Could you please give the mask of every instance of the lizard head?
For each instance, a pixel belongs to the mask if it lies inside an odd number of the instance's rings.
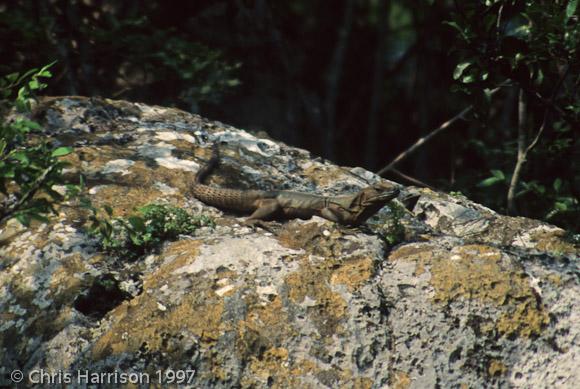
[[[381,183],[363,189],[354,196],[348,210],[349,215],[347,224],[354,225],[359,225],[363,223],[368,219],[375,214],[390,201],[399,195],[400,191],[396,186],[383,184]]]

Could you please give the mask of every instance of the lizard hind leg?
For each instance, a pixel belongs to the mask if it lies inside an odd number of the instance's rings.
[[[270,220],[276,217],[280,213],[282,208],[279,203],[276,199],[265,199],[258,202],[256,210],[249,216],[247,220]]]
[[[243,224],[249,226],[253,228],[260,227],[265,230],[271,233],[275,234],[277,232],[265,221],[272,219],[281,212],[281,207],[279,203],[274,199],[268,199],[266,200],[261,200],[258,205],[258,208],[245,220]]]

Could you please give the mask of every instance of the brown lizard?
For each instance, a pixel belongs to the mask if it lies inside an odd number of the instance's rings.
[[[219,163],[219,150],[214,144],[210,161],[200,169],[196,176],[192,191],[193,195],[204,203],[221,208],[250,213],[248,220],[262,220],[298,218],[307,219],[316,215],[341,224],[355,226],[360,225],[376,213],[399,194],[399,188],[382,184],[372,185],[352,194],[339,196],[322,196],[290,191],[241,190],[225,188],[217,188],[203,184],[204,180]]]

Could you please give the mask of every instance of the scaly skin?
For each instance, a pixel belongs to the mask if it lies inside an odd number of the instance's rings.
[[[297,192],[282,191],[239,190],[224,188],[215,188],[202,183],[205,178],[219,162],[219,153],[217,148],[214,144],[212,159],[197,173],[192,192],[194,197],[207,204],[218,207],[243,212],[251,213],[249,220],[262,220],[298,218],[307,219],[316,215],[341,224],[355,226],[363,223],[399,194],[399,189],[393,186],[379,185],[370,186],[352,194],[340,196],[321,196]]]

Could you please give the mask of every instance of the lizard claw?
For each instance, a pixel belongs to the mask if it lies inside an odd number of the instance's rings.
[[[251,228],[255,230],[259,227],[268,232],[273,233],[271,234],[276,234],[279,229],[280,228],[273,228],[273,222],[268,222],[258,219],[247,219],[242,222],[242,224]]]

